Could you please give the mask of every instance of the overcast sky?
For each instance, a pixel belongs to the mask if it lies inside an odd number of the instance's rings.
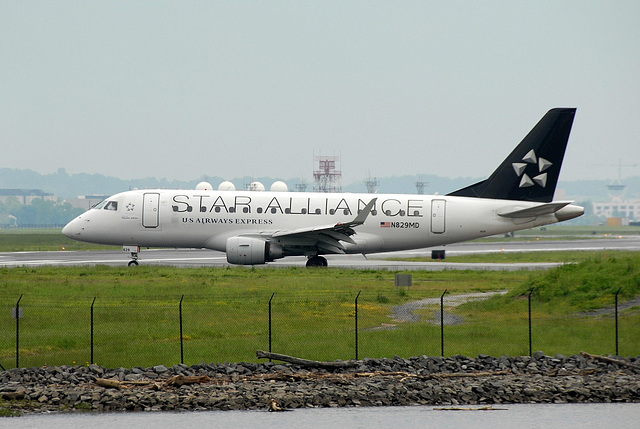
[[[0,166],[50,173],[62,167],[70,173],[99,173],[126,179],[148,177],[189,180],[205,175],[233,178],[246,175],[312,179],[315,155],[340,155],[344,184],[372,177],[412,174],[433,174],[449,177],[487,177],[550,107],[578,107],[577,113],[560,180],[616,178],[618,165],[640,164],[640,1],[624,1],[250,1],[0,1]],[[640,176],[640,165],[622,168],[623,176]]]

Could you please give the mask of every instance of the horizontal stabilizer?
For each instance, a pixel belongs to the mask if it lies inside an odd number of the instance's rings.
[[[562,201],[560,202],[555,202],[543,204],[536,206],[522,209],[518,209],[512,210],[502,213],[498,213],[499,216],[509,218],[524,218],[535,217],[555,213],[566,206],[572,203],[569,201]]]

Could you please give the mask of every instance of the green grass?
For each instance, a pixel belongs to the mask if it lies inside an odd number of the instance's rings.
[[[631,255],[635,252],[615,250],[597,252],[576,250],[574,251],[555,251],[533,252],[504,252],[481,254],[454,256],[447,256],[444,262],[461,263],[510,263],[514,264],[519,263],[572,263],[585,261],[591,259],[596,255],[603,257],[615,257],[620,256]],[[389,260],[398,260],[414,262],[440,262],[431,259],[430,257],[415,257],[411,258],[386,258]]]
[[[636,226],[621,226],[617,227],[611,226],[568,226],[561,223],[559,224],[551,225],[544,227],[533,228],[521,231],[515,233],[516,237],[521,236],[537,236],[541,237],[558,236],[567,236],[604,237],[631,235],[640,235],[640,227]]]
[[[56,229],[44,229],[40,230],[26,229],[27,230],[12,229],[4,230],[0,229],[0,252],[35,251],[88,250],[105,250],[119,248],[116,246],[106,246],[80,242],[69,238],[61,234],[61,231]]]
[[[363,327],[380,324],[387,319],[390,306],[415,298],[438,295],[443,287],[454,287],[460,290],[491,290],[506,280],[516,284],[525,278],[525,273],[514,273],[507,279],[494,275],[483,275],[471,286],[460,272],[444,276],[425,273],[414,274],[414,285],[408,294],[395,291],[393,273],[375,271],[286,269],[210,268],[183,269],[168,267],[139,267],[135,269],[99,266],[62,268],[49,267],[0,269],[0,296],[4,306],[0,308],[0,318],[5,329],[0,344],[0,361],[6,366],[15,354],[14,323],[9,317],[21,293],[25,316],[21,321],[21,366],[28,365],[85,363],[89,360],[88,345],[91,302],[96,298],[94,309],[96,346],[94,361],[109,366],[153,365],[164,362],[176,363],[179,347],[178,304],[184,294],[185,360],[192,363],[207,361],[255,360],[255,350],[268,348],[268,301],[274,292],[273,308],[274,349],[284,353],[318,356],[328,359],[353,357],[354,300],[358,292],[362,290],[360,322]]]
[[[393,306],[413,300],[440,296],[445,289],[452,295],[480,291],[508,290],[506,295],[445,310],[465,318],[463,324],[445,327],[445,354],[528,355],[527,295],[533,287],[534,349],[550,354],[574,354],[583,350],[595,353],[615,353],[613,317],[584,317],[582,311],[613,305],[614,295],[620,287],[620,303],[640,295],[640,256],[633,253],[594,253],[583,262],[543,272],[516,271],[512,272],[474,271],[413,272],[413,286],[408,290],[394,288],[394,272],[365,270],[286,268],[252,268],[84,267],[0,268],[0,362],[6,369],[15,365],[16,323],[10,313],[20,296],[25,318],[20,319],[20,366],[87,364],[90,360],[90,309],[94,299],[94,362],[108,367],[170,365],[180,362],[179,302],[183,296],[184,363],[254,361],[256,349],[268,349],[268,303],[273,293],[272,307],[273,351],[321,361],[355,358],[355,314],[354,301],[359,291],[359,357],[440,355],[440,327],[430,321],[438,307],[420,310],[421,320],[415,323],[396,323],[394,330],[380,328],[394,322],[389,317]],[[620,352],[627,355],[640,355],[640,308],[621,313]]]
[[[15,401],[9,401],[1,400],[0,398],[0,417],[20,417],[23,415],[21,411],[14,410],[11,408],[15,405]],[[25,401],[21,401],[19,402],[23,402]]]
[[[578,240],[607,238],[640,235],[640,227],[634,226],[621,226],[617,227],[607,226],[569,226],[561,223],[542,227],[532,228],[515,232],[513,237],[507,237],[503,235],[498,235],[476,240],[482,242],[515,241],[544,240]]]
[[[597,256],[577,264],[568,264],[547,272],[540,276],[529,280],[513,290],[510,295],[513,297],[522,296],[533,288],[537,300],[548,314],[563,314],[582,311],[587,311],[612,305],[616,292],[620,290],[619,299],[628,300],[638,295],[640,291],[640,264],[637,252],[621,252],[613,255],[608,251],[606,256]]]

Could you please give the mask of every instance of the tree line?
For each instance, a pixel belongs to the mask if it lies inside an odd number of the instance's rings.
[[[31,204],[27,205],[22,204],[17,197],[12,196],[8,198],[4,202],[0,202],[0,228],[17,228],[26,226],[41,225],[64,225],[77,216],[85,211],[81,208],[74,208],[71,204],[51,201],[38,198],[34,199]]]

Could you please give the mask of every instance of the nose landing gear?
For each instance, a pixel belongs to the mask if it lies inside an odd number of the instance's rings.
[[[137,266],[139,265],[138,260],[139,256],[138,255],[140,249],[139,246],[123,246],[123,251],[125,252],[129,252],[132,259],[128,264],[128,266]]]

